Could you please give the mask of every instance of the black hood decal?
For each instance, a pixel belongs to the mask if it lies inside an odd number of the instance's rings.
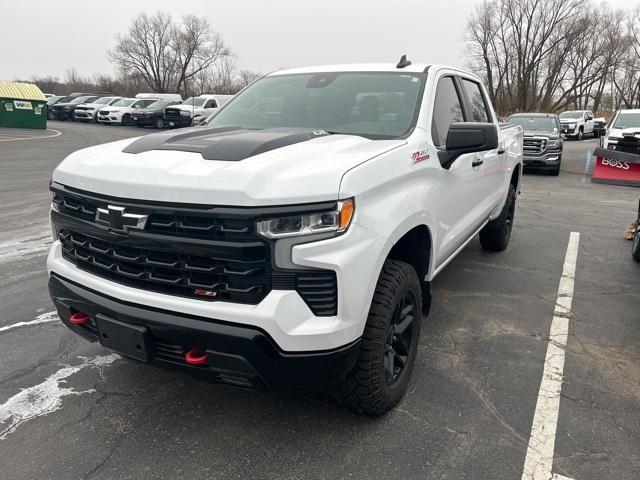
[[[233,161],[239,161],[272,150],[324,136],[330,135],[322,130],[314,130],[282,128],[251,130],[230,126],[213,128],[194,128],[181,133],[170,132],[148,135],[137,140],[126,147],[122,152],[136,154],[154,150],[169,150],[200,153],[204,159],[210,160]]]

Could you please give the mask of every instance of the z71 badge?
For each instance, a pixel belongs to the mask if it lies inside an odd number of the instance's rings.
[[[424,150],[417,151],[412,153],[411,156],[412,163],[416,163],[424,161],[429,159],[431,157],[430,156],[427,149],[422,149]]]

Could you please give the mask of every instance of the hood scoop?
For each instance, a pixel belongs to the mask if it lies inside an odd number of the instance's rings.
[[[327,131],[285,128],[279,128],[256,130],[250,130],[233,126],[213,128],[194,128],[181,133],[163,133],[147,135],[129,144],[122,152],[126,153],[137,154],[153,150],[168,150],[200,153],[205,160],[232,161],[239,161],[263,153],[290,145],[329,135]]]

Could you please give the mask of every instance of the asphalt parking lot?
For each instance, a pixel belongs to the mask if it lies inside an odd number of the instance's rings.
[[[630,245],[621,235],[636,213],[640,189],[591,184],[588,177],[587,152],[595,147],[595,140],[566,142],[560,177],[526,174],[518,205],[513,236],[508,251],[497,254],[483,252],[475,240],[434,280],[432,311],[422,328],[418,358],[406,398],[391,412],[378,420],[353,415],[319,392],[257,393],[198,381],[177,372],[165,371],[125,360],[72,334],[56,320],[46,289],[45,257],[49,243],[48,211],[50,203],[48,184],[52,169],[70,152],[84,147],[150,132],[133,128],[53,122],[49,126],[59,136],[16,140],[0,131],[0,384],[0,479],[139,479],[198,478],[341,479],[345,478],[522,479],[525,462],[552,464],[553,478],[578,480],[637,479],[640,475],[640,266],[631,260]],[[565,343],[552,336],[553,347],[559,344],[565,362],[559,372],[548,352],[554,314],[565,299],[561,278],[570,280],[573,292],[570,313],[558,317],[569,324]],[[529,444],[533,426],[556,429],[550,445]],[[540,389],[544,378],[561,386],[561,393]],[[572,249],[570,239],[574,240],[575,276],[566,274]],[[544,406],[559,400],[556,419]]]

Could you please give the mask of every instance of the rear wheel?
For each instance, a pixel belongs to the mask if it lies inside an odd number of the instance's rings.
[[[422,298],[421,293],[421,285],[414,268],[403,262],[388,259],[384,265],[377,284],[362,339],[361,351],[356,365],[343,382],[331,388],[331,393],[342,404],[357,411],[372,415],[382,415],[394,406],[401,398],[408,384],[415,360],[420,331]]]
[[[489,222],[480,232],[479,236],[481,245],[484,250],[493,251],[502,251],[506,249],[509,243],[515,214],[516,194],[515,187],[510,184],[506,201],[500,214],[497,218]]]

